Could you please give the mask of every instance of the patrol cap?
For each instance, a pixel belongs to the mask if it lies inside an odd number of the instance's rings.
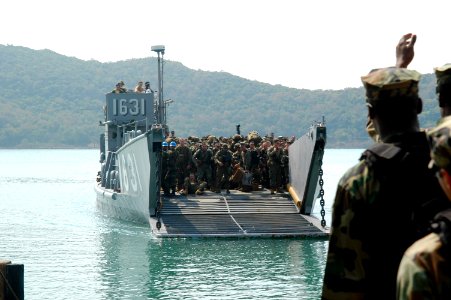
[[[451,63],[448,63],[444,65],[443,66],[434,68],[434,70],[436,77],[437,82],[436,86],[436,93],[440,93],[441,88],[446,85],[451,85]]]
[[[436,167],[451,170],[451,116],[443,118],[437,126],[428,132],[431,144],[431,160],[429,164],[429,168]]]
[[[366,90],[367,101],[369,104],[385,99],[392,99],[400,97],[405,98],[418,97],[418,84],[421,77],[421,74],[416,71],[403,68],[390,67],[386,68],[372,70],[369,74],[361,77],[362,82]]]

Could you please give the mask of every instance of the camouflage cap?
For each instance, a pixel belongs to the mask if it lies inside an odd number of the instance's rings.
[[[443,118],[437,126],[429,131],[428,134],[431,144],[431,161],[429,165],[430,168],[435,167],[446,169],[451,169],[451,116]]]
[[[385,68],[372,70],[368,75],[360,77],[366,90],[367,102],[373,102],[382,99],[402,97],[407,97],[418,96],[418,83],[422,75],[416,71],[402,68],[389,67],[391,68]]]
[[[439,93],[440,91],[440,87],[444,85],[448,85],[451,84],[451,63],[448,63],[444,65],[443,66],[434,68],[434,71],[436,76],[437,84],[437,88],[436,92]]]

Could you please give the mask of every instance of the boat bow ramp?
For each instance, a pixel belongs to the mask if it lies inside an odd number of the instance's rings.
[[[301,236],[310,237],[328,236],[328,229],[322,228],[318,219],[301,214],[289,195],[285,193],[271,195],[268,190],[246,193],[232,190],[230,194],[208,192],[200,196],[181,196],[165,197],[160,211],[159,218],[150,218],[151,229],[154,236],[159,237],[297,237]],[[157,222],[162,225],[157,227]]]
[[[248,193],[232,190],[230,194],[223,193],[219,194],[208,191],[204,194],[199,196],[183,196],[161,197],[161,203],[154,216],[150,217],[151,230],[154,236],[159,237],[319,237],[329,236],[329,229],[324,222],[324,212],[322,160],[326,141],[326,129],[323,122],[312,125],[308,133],[300,138],[289,147],[290,174],[290,183],[287,187],[288,193],[271,194],[268,190],[253,191]],[[311,216],[317,198],[320,198],[322,221]]]

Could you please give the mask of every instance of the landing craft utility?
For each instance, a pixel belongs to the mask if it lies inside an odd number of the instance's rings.
[[[212,152],[208,162],[218,166],[214,175],[221,176],[221,180],[214,180],[201,172],[193,173],[203,167],[198,160],[203,154],[192,160],[189,173],[184,182],[186,188],[176,189],[182,183],[176,181],[170,159],[174,149],[166,150],[181,140],[170,133],[166,118],[166,102],[163,97],[163,58],[165,47],[160,45],[151,48],[158,54],[158,87],[156,91],[149,88],[147,93],[139,93],[122,91],[106,94],[105,105],[105,119],[99,123],[105,129],[100,138],[100,157],[101,169],[98,173],[95,189],[97,196],[97,208],[107,215],[135,222],[148,222],[155,237],[281,237],[304,236],[328,236],[328,231],[324,219],[323,179],[321,166],[326,140],[325,122],[315,122],[304,136],[295,141],[291,141],[285,163],[286,172],[282,174],[273,167],[273,177],[265,183],[263,168],[252,166],[252,161],[263,162],[263,154],[244,163],[244,154],[237,160],[226,153],[238,143],[226,144],[239,135],[241,152],[251,151],[255,147],[265,147],[260,141],[237,134],[229,139],[216,139],[204,140],[207,150]],[[235,171],[241,170],[246,176],[230,185],[229,167]],[[322,221],[311,216],[316,199],[320,199]],[[269,165],[282,159],[280,153],[272,154],[265,148]],[[271,137],[261,138],[270,149],[277,148],[277,138]],[[222,151],[208,149],[208,143],[222,142]],[[192,183],[196,192],[190,193],[188,187]],[[273,185],[284,177],[283,184]],[[192,138],[191,145],[201,142]],[[252,149],[245,145],[252,141]]]

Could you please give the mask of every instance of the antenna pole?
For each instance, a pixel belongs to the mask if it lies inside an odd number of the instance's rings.
[[[163,58],[165,50],[165,46],[161,45],[156,45],[158,46],[152,46],[151,49],[152,51],[157,52],[158,58],[158,108],[156,113],[157,115],[157,123],[162,124],[166,131],[166,115],[165,104],[163,100]]]

